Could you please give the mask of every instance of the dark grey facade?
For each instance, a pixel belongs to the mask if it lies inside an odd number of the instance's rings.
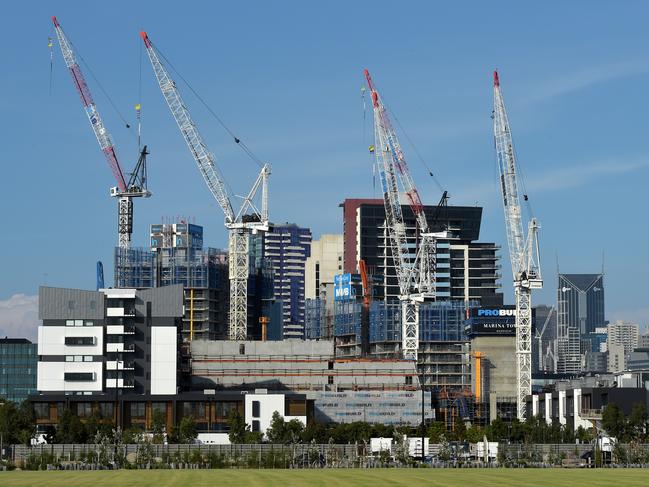
[[[500,306],[504,302],[500,287],[499,247],[492,243],[478,242],[481,222],[482,207],[447,206],[443,207],[425,206],[424,210],[432,232],[447,230],[451,238],[438,240],[437,259],[437,287],[436,292],[438,299],[476,301],[485,306]],[[344,270],[348,273],[356,273],[359,260],[364,259],[370,275],[382,276],[384,289],[381,294],[387,299],[398,299],[399,289],[389,241],[389,233],[385,226],[385,208],[382,200],[370,199],[346,199],[343,204],[344,234]],[[416,219],[409,205],[403,205],[402,209],[406,231],[414,252],[418,241]]]
[[[274,300],[282,302],[282,333],[284,338],[304,338],[305,330],[305,269],[306,259],[310,256],[312,239],[311,230],[291,223],[279,225],[273,225],[269,232],[263,233],[263,257],[272,268],[273,278],[273,287]]]

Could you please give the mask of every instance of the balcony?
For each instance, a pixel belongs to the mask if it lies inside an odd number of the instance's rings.
[[[123,343],[107,343],[106,346],[106,351],[109,352],[132,352],[136,349],[135,348],[134,344],[130,344],[126,345]]]
[[[123,379],[106,379],[106,388],[134,388],[135,384],[133,380],[127,379]]]
[[[107,361],[106,364],[106,369],[109,370],[134,370],[134,363],[132,362],[116,361]]]

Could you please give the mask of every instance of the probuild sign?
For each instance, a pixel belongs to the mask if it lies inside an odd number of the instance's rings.
[[[471,336],[497,335],[504,336],[515,336],[515,322],[516,310],[514,306],[504,306],[497,308],[474,308],[470,310],[468,321],[467,319],[466,333]]]

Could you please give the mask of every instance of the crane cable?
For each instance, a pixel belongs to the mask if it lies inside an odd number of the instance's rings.
[[[381,103],[391,116],[396,122],[400,130],[406,138],[406,139],[416,154],[420,162],[424,167],[429,175],[432,179],[440,191],[443,193],[444,189],[440,182],[434,174],[432,170],[423,157],[414,142],[409,135],[401,123],[396,115],[391,109],[389,104],[385,102],[385,97],[381,93],[380,99]]]
[[[51,32],[51,34],[53,34],[48,37],[48,46],[50,53],[50,59],[49,82],[49,96],[53,95],[52,94],[53,71],[53,36],[54,36],[53,32]],[[53,27],[51,27],[51,30],[53,31]]]
[[[159,48],[151,42],[152,46],[171,68],[180,78],[199,101],[206,109],[217,121],[228,134],[232,137],[234,141],[248,156],[255,163],[261,168],[265,165],[246,144],[238,137],[234,133],[216,113],[174,66]]]
[[[100,81],[95,75],[89,64],[88,64],[80,53],[77,47],[68,39],[68,41],[73,48],[75,53],[75,56],[79,58],[103,94],[109,102],[115,112],[122,121],[124,123],[125,127],[132,136],[137,140],[137,136],[134,132],[130,124],[124,116],[108,93],[104,88]]]

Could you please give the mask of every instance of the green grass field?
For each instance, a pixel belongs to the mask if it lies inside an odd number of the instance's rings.
[[[332,470],[163,470],[141,471],[134,470],[69,472],[59,471],[26,471],[0,472],[0,485],[4,487],[15,486],[39,486],[66,487],[79,485],[97,487],[135,486],[139,487],[188,486],[194,487],[222,485],[253,486],[258,485],[305,486],[314,487],[391,485],[396,486],[445,486],[461,485],[467,487],[493,486],[497,487],[514,486],[572,487],[577,486],[649,486],[649,470],[635,469],[607,469],[603,470],[561,469],[376,469],[369,470],[354,469]]]

